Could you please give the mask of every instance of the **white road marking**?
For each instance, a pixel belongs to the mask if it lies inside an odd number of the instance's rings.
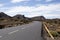
[[[24,28],[26,27],[22,28],[20,29],[26,29]]]
[[[12,34],[20,30],[16,30],[14,31],[13,31],[7,34]]]
[[[3,37],[1,36],[0,36],[1,39]]]

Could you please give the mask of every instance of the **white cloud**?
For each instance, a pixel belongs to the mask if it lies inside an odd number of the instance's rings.
[[[50,2],[54,0],[45,0],[46,2]]]
[[[41,0],[34,0],[37,1],[43,1]]]
[[[53,18],[60,18],[60,13],[56,12],[58,13],[52,12],[50,13],[45,13],[44,15],[45,17],[50,19]]]
[[[5,13],[7,13],[7,14],[12,16],[18,14],[16,13],[20,14],[24,14],[29,17],[39,16],[40,15],[44,15],[46,17],[54,17],[52,16],[58,17],[60,14],[60,4],[52,4],[48,5],[46,7],[46,5],[34,6],[31,7],[27,6],[17,6],[9,8],[6,10],[5,9]]]
[[[30,1],[28,0],[11,0],[12,3],[15,3],[25,1]]]
[[[4,4],[0,4],[0,7],[4,6]]]

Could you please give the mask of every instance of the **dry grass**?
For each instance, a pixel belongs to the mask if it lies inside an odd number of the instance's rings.
[[[51,30],[52,35],[55,37],[60,37],[60,19],[50,19],[45,21],[47,24],[47,28],[48,26],[49,30]]]
[[[1,18],[0,21],[0,29],[8,27],[11,27],[17,25],[15,26],[25,24],[31,22],[30,20],[22,19],[16,19],[18,18],[14,19],[4,18]]]

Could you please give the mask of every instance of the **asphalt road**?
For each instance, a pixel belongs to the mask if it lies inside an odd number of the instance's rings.
[[[20,26],[10,28],[0,29],[0,40],[43,40],[41,36],[41,31],[42,23],[37,21],[34,21],[34,22]]]

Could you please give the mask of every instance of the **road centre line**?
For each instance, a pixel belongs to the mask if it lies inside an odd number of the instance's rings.
[[[11,32],[7,33],[9,34],[12,34],[17,32],[18,31],[20,30],[16,30]]]

